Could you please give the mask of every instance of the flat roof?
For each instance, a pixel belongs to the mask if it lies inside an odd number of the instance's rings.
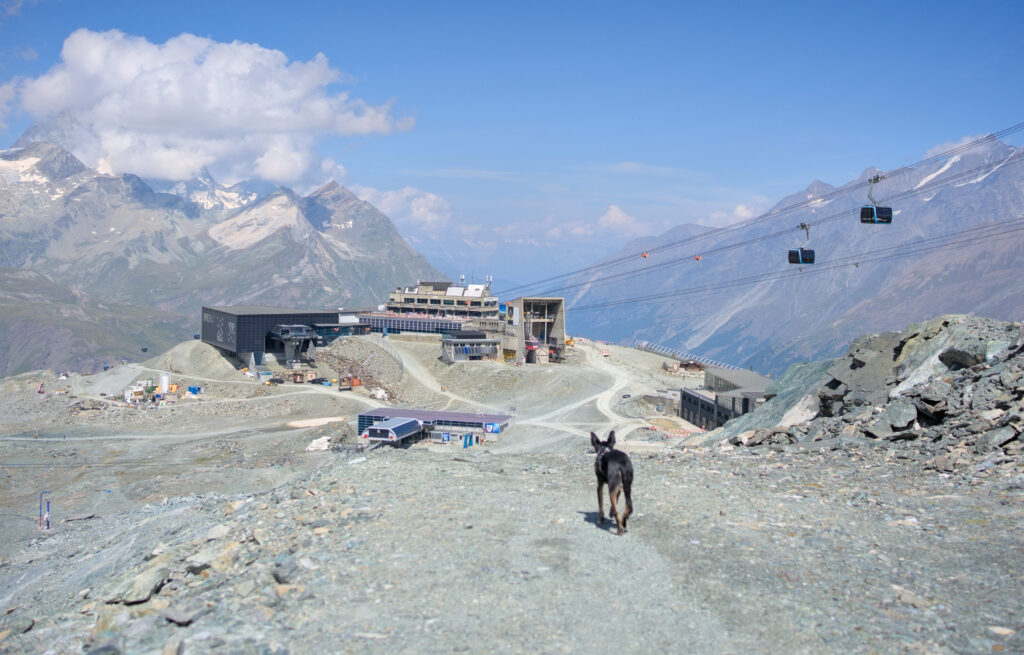
[[[768,378],[748,369],[729,369],[712,366],[706,366],[704,371],[725,380],[747,391],[762,391],[767,387],[771,380]]]
[[[501,344],[501,338],[488,338],[466,337],[442,337],[441,341],[444,343],[455,344]]]
[[[272,315],[276,314],[281,315],[310,314],[339,314],[338,310],[334,309],[317,309],[313,310],[293,309],[253,305],[255,306],[203,306],[204,309],[208,309],[235,315],[268,314]]]
[[[512,416],[501,414],[490,414],[458,412],[381,407],[360,413],[360,416],[383,418],[389,419],[398,418],[411,418],[426,422],[434,423],[442,421],[454,421],[472,423],[490,423],[507,424]]]
[[[444,291],[448,288],[454,284],[452,282],[444,281],[420,281],[418,286],[425,287],[429,287],[437,291]]]
[[[715,395],[712,391],[705,389],[685,388],[681,388],[681,395],[685,395],[698,396],[712,402],[715,400]]]

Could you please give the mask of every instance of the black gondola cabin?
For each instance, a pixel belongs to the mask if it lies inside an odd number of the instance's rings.
[[[861,207],[860,220],[862,223],[877,224],[891,224],[893,215],[892,208],[869,205]]]
[[[788,260],[790,264],[813,264],[815,261],[815,251],[811,249],[797,248],[795,249],[790,249],[788,255]]]

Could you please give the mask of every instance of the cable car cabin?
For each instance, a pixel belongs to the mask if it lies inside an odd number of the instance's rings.
[[[869,205],[861,207],[860,220],[862,223],[877,224],[891,224],[893,215],[892,207],[882,207]]]
[[[418,419],[395,417],[368,426],[363,432],[361,438],[373,441],[383,441],[395,443],[400,443],[406,438],[418,436],[422,431],[423,424]]]
[[[813,264],[815,261],[815,251],[810,249],[798,248],[796,249],[789,249],[788,260],[790,264]]]

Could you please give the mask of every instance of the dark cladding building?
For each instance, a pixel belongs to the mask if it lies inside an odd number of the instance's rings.
[[[308,311],[260,306],[212,307],[202,306],[201,341],[219,348],[237,357],[251,367],[262,365],[266,351],[278,349],[271,335],[271,330],[278,325],[304,325],[312,328],[316,325],[339,325],[339,312],[330,310]]]
[[[709,366],[705,368],[705,381],[703,387],[696,389],[681,388],[680,409],[680,417],[696,426],[711,430],[721,426],[731,419],[755,410],[766,398],[766,389],[770,380],[750,370]]]

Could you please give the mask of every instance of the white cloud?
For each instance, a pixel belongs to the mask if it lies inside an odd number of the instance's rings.
[[[760,210],[743,203],[735,205],[731,210],[724,210],[712,211],[708,216],[707,220],[702,222],[709,225],[718,226],[726,225],[752,218],[760,213]]]
[[[444,226],[451,217],[451,205],[446,199],[438,195],[411,187],[388,191],[384,191],[368,187],[354,186],[350,188],[356,196],[376,207],[394,221],[396,225],[419,229],[432,229]]]
[[[236,177],[256,176],[289,184],[320,171],[322,163],[313,148],[322,136],[383,134],[412,127],[412,118],[394,118],[390,102],[374,106],[335,87],[345,78],[321,53],[309,61],[290,61],[283,52],[241,42],[224,43],[184,33],[159,45],[118,31],[96,32],[79,28],[64,41],[60,62],[39,77],[20,82],[18,96],[20,109],[41,120],[64,112],[74,117],[91,138],[81,144],[78,154],[91,165],[103,161],[111,170],[167,179],[183,179],[195,175],[204,165],[230,171]]]
[[[949,150],[983,138],[984,135],[977,135],[973,136],[965,136],[958,140],[937,145],[930,149],[925,153],[924,158],[930,158],[945,152]]]
[[[598,220],[598,227],[611,232],[623,235],[638,236],[649,233],[648,228],[633,216],[627,213],[618,206],[613,204],[609,208]]]

